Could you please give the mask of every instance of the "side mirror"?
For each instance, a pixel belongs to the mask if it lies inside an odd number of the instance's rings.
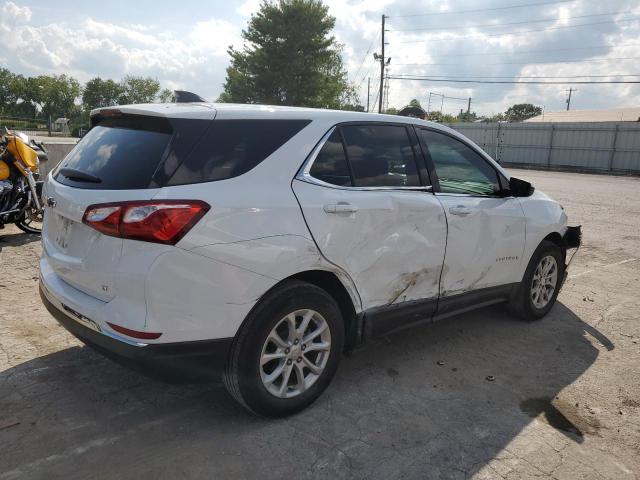
[[[532,184],[528,182],[514,177],[510,177],[509,184],[509,189],[512,195],[516,197],[527,197],[532,195],[535,189]]]

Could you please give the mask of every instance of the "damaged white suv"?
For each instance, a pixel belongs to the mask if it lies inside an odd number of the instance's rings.
[[[580,227],[569,227],[562,207],[524,181],[513,178],[471,141],[446,127],[412,118],[325,110],[195,103],[111,107],[92,112],[92,129],[46,180],[43,198],[47,206],[44,221],[40,284],[43,302],[59,322],[82,341],[114,359],[157,376],[206,377],[222,373],[229,392],[254,413],[270,416],[292,414],[313,402],[330,383],[344,349],[369,338],[497,302],[507,302],[524,319],[539,319],[552,308],[566,272],[566,252],[580,244]]]

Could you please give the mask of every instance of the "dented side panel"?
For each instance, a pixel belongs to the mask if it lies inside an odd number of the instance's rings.
[[[515,198],[496,198],[438,194],[437,198],[441,201],[447,216],[449,232],[440,292],[442,297],[460,294],[479,289],[518,282],[523,258],[523,251],[525,244],[525,217],[519,201]]]
[[[332,188],[295,180],[293,187],[312,235],[324,257],[344,271],[351,277],[361,297],[363,310],[375,307],[428,298],[437,298],[446,240],[446,221],[443,208],[433,194],[420,191],[366,190]],[[355,208],[355,212],[327,212],[325,206],[347,204]]]

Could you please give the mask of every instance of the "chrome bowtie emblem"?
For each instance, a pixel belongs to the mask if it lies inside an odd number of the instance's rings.
[[[55,207],[57,203],[55,199],[53,197],[49,196],[48,198],[47,196],[46,202],[47,206],[53,208]]]

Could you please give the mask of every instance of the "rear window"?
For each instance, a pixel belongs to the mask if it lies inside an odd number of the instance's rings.
[[[226,179],[241,175],[254,168],[288,141],[310,122],[310,120],[215,120],[195,149],[177,169],[167,184],[175,185],[207,182]]]
[[[166,152],[172,138],[172,129],[169,123],[162,119],[134,118],[107,119],[91,129],[66,158],[61,167],[86,173],[98,178],[100,182],[85,182],[62,175],[58,169],[55,178],[61,183],[82,188],[105,189],[147,189],[155,172]]]
[[[200,183],[231,178],[247,172],[267,158],[308,124],[311,120],[219,120],[209,121],[136,116],[131,116],[103,119],[87,133],[55,172],[55,179],[63,184],[84,189],[141,189],[186,184]],[[83,181],[82,172],[101,181]],[[73,171],[80,173],[73,177]]]

